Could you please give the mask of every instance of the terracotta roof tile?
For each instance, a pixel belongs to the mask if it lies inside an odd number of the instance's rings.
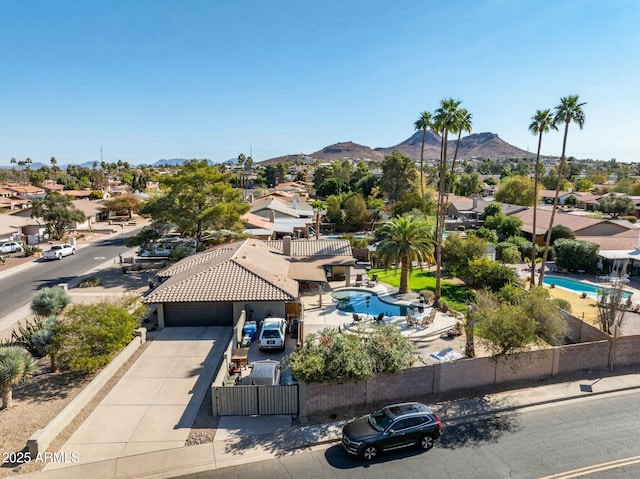
[[[260,240],[249,239],[242,241],[223,245],[186,258],[159,274],[159,276],[169,278],[144,299],[145,303],[180,302],[231,301],[291,301],[298,297],[298,282],[287,277],[290,259],[286,257]]]

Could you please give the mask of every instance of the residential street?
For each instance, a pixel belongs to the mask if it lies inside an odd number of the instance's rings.
[[[557,403],[482,417],[470,422],[443,425],[443,437],[431,451],[421,452],[414,449],[387,454],[370,463],[347,455],[340,444],[316,447],[301,453],[285,456],[272,460],[248,464],[191,475],[179,476],[184,479],[226,478],[230,477],[293,478],[358,478],[362,477],[395,478],[454,478],[567,479],[571,477],[624,478],[640,478],[640,446],[636,438],[640,435],[640,406],[638,391],[606,395],[584,400]]]

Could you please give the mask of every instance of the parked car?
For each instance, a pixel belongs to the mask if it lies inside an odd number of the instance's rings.
[[[281,366],[278,361],[270,360],[261,360],[253,362],[250,366],[252,370],[251,373],[251,385],[257,385],[272,386],[280,384]]]
[[[23,247],[21,243],[15,241],[11,241],[9,242],[5,242],[0,245],[0,253],[10,253],[21,252],[23,251]]]
[[[57,245],[54,245],[48,250],[43,253],[43,258],[46,260],[59,260],[66,256],[75,254],[76,250],[75,246],[68,244],[61,244]]]
[[[426,450],[431,449],[441,433],[441,421],[428,406],[417,402],[410,402],[385,406],[365,417],[357,419],[345,425],[342,432],[342,445],[349,454],[361,456],[366,460],[372,460],[381,452],[414,446]]]
[[[266,318],[263,322],[261,328],[258,341],[259,341],[259,349],[263,350],[266,349],[285,349],[286,327],[286,320],[283,318]]]

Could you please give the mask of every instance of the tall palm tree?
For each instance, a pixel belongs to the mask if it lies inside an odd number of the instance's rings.
[[[471,134],[472,124],[472,115],[467,109],[461,108],[457,112],[454,128],[450,131],[454,132],[457,131],[458,135],[453,159],[450,171],[450,181],[446,191],[447,195],[444,204],[448,204],[448,199],[453,187],[454,172],[462,133],[464,131]]]
[[[15,164],[16,166],[17,161],[15,157],[12,157],[10,161],[10,162],[12,166],[12,170],[16,169],[15,168]]]
[[[458,115],[458,108],[461,103],[461,101],[450,98],[442,101],[440,106],[435,112],[433,125],[435,130],[441,135],[441,149],[439,171],[438,206],[436,225],[436,253],[435,257],[436,265],[436,284],[435,288],[434,301],[437,302],[441,295],[442,259],[443,235],[444,229],[445,209],[446,205],[444,204],[447,163],[447,149],[448,135],[451,130],[455,131],[456,120]]]
[[[423,110],[418,120],[414,122],[415,130],[422,130],[421,154],[420,157],[420,180],[421,196],[422,208],[425,219],[427,214],[426,209],[424,190],[424,151],[426,132],[432,125],[432,113]]]
[[[539,284],[543,284],[544,275],[548,251],[550,246],[552,229],[554,224],[555,215],[558,202],[559,193],[566,168],[566,146],[569,124],[574,121],[582,130],[585,120],[585,116],[582,108],[586,103],[579,103],[579,94],[566,97],[562,97],[559,105],[555,107],[554,123],[557,124],[564,122],[565,126],[562,151],[560,162],[552,212],[545,242],[545,248],[541,265],[541,271],[539,279]]]
[[[557,125],[555,124],[553,116],[550,109],[544,110],[537,110],[535,115],[531,118],[532,122],[529,126],[529,130],[534,134],[539,135],[534,174],[534,198],[532,243],[531,264],[531,286],[535,286],[535,266],[537,241],[536,228],[536,221],[538,202],[538,193],[539,171],[541,146],[543,133],[547,132],[551,129],[557,130]]]
[[[27,350],[18,346],[0,346],[0,390],[4,408],[8,408],[12,407],[12,390],[13,386],[29,378],[35,370],[36,366],[36,361]]]
[[[408,292],[408,279],[414,260],[420,263],[427,262],[433,262],[434,240],[433,241],[434,232],[432,226],[420,217],[408,216],[404,216],[391,219],[385,222],[377,231],[384,239],[377,245],[376,252],[379,262],[384,268],[389,269],[393,262],[400,263],[401,271],[399,293],[404,294]]]

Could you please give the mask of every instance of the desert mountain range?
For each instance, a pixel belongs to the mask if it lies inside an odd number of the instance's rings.
[[[333,161],[348,158],[357,158],[367,160],[383,160],[385,155],[391,154],[395,149],[414,159],[419,159],[422,141],[422,131],[416,131],[412,136],[394,146],[383,148],[372,148],[352,142],[341,142],[330,145],[310,154],[295,154],[266,160],[260,164],[270,164],[307,156],[318,160]],[[488,158],[495,159],[533,157],[535,153],[527,152],[504,141],[495,133],[486,132],[469,135],[461,138],[458,153],[458,159],[473,158]],[[425,146],[424,155],[425,159],[432,159],[439,158],[441,137],[428,130],[425,137]],[[456,143],[456,139],[448,141],[448,156],[452,158],[454,154]]]

